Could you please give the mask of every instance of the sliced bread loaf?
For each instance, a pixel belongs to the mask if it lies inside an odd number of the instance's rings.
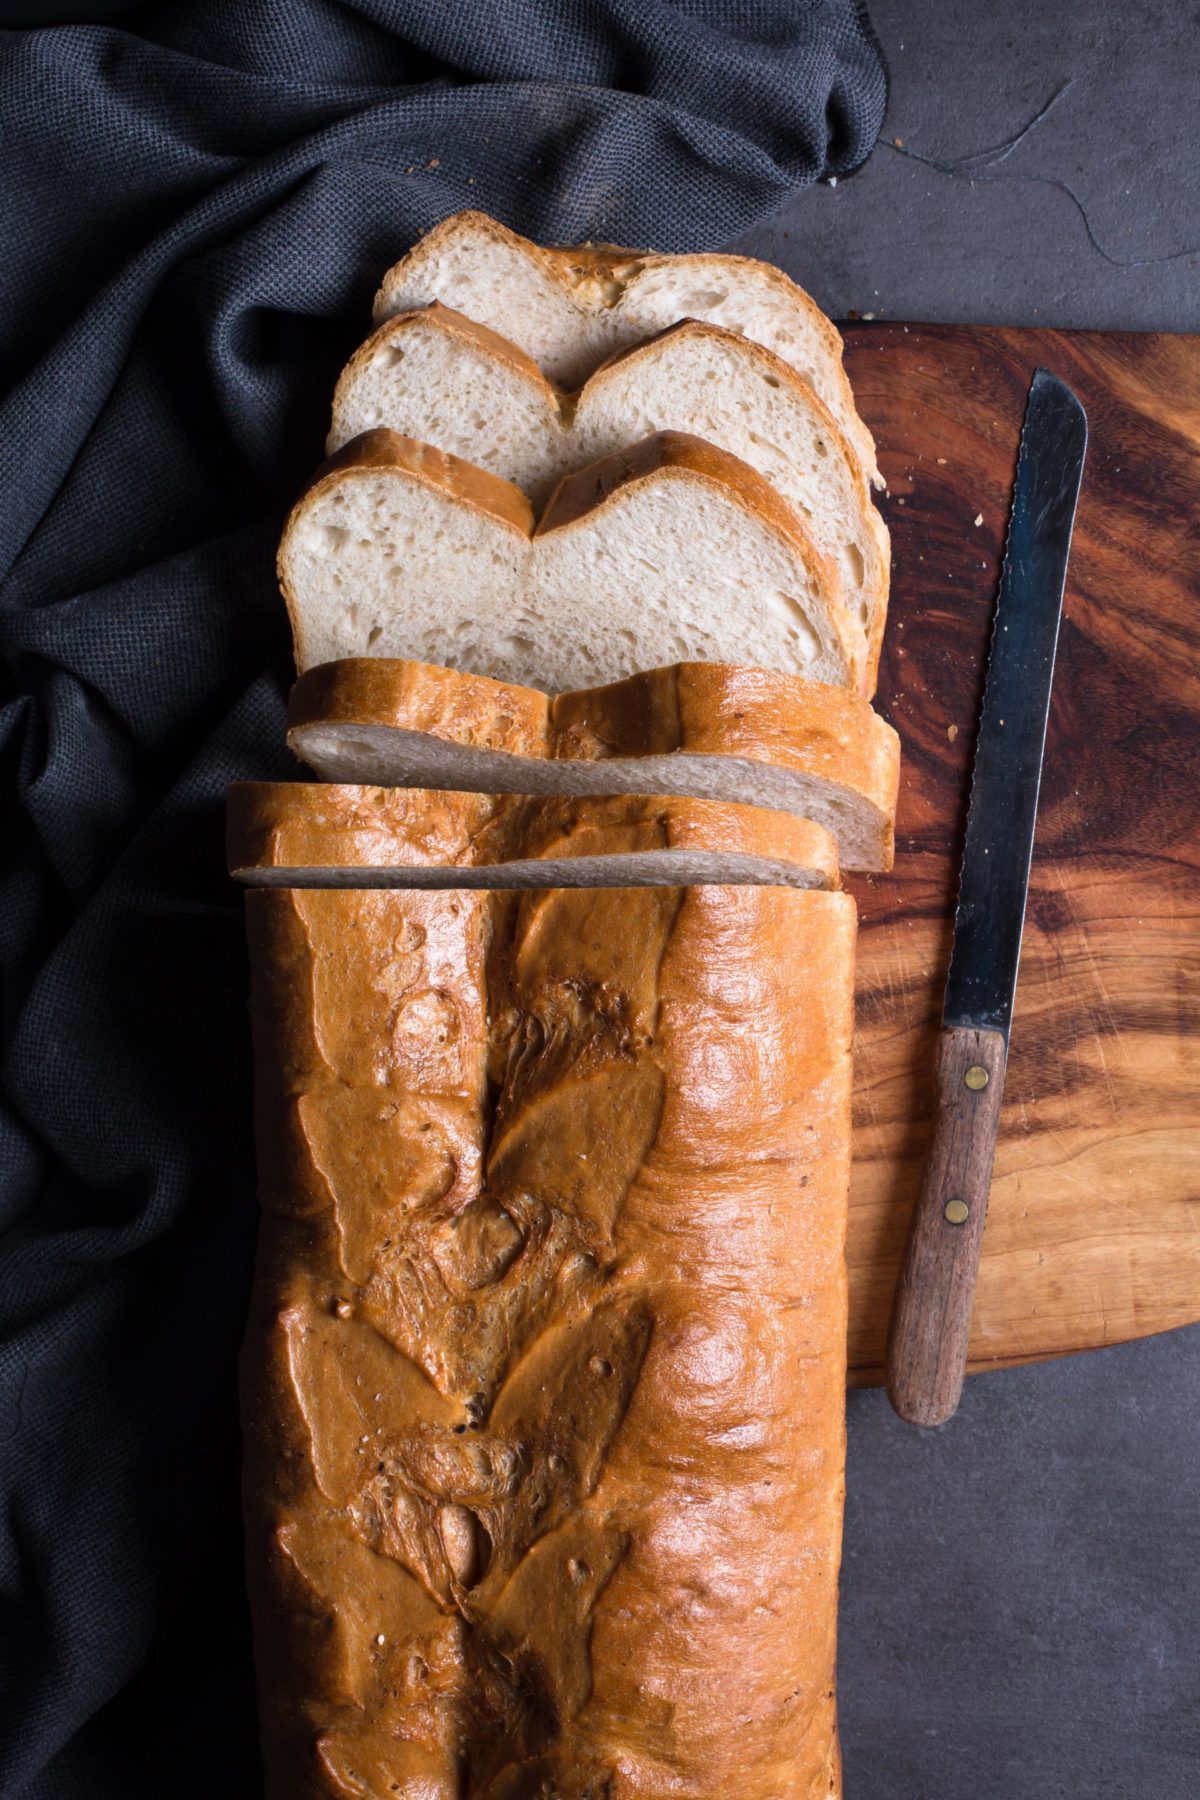
[[[878,660],[888,593],[888,538],[857,456],[811,385],[771,351],[722,327],[686,320],[606,360],[573,398],[558,391],[524,353],[451,309],[438,304],[386,320],[352,358],[337,384],[328,447],[332,452],[361,432],[382,426],[428,441],[518,485],[539,505],[558,478],[661,429],[690,433],[736,455],[764,476],[800,514],[815,543],[837,565],[845,599],[866,633],[872,671]]]
[[[544,249],[481,213],[468,211],[452,215],[426,235],[384,277],[374,306],[377,321],[437,299],[506,337],[532,357],[550,378],[568,387],[578,387],[605,356],[681,320],[693,318],[724,326],[775,351],[812,385],[847,436],[872,480],[878,481],[873,441],[857,412],[843,366],[840,334],[807,294],[778,269],[752,259],[721,254],[661,255],[602,246]]]
[[[815,820],[834,834],[843,868],[882,872],[892,865],[899,753],[896,733],[855,693],[777,673],[722,664],[685,663],[642,673],[610,685],[561,695],[551,701],[537,690],[409,661],[364,658],[317,666],[298,679],[289,701],[288,743],[325,781],[532,794],[683,794],[778,809]]]
[[[253,887],[526,889],[756,884],[832,890],[840,886],[836,845],[828,832],[814,822],[752,807],[683,797],[610,796],[601,798],[487,799],[479,795],[302,783],[239,783],[228,791],[227,854],[233,878]]]
[[[384,429],[353,440],[326,465],[294,508],[281,541],[278,568],[293,627],[298,668],[369,653],[443,663],[531,686],[567,690],[676,660],[738,661],[855,688],[867,679],[864,632],[842,602],[837,571],[767,481],[742,461],[686,434],[663,432],[566,478],[555,491],[531,537],[529,504],[517,488],[482,470]]]

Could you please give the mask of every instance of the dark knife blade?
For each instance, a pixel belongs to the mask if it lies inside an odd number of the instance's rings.
[[[1020,446],[1008,536],[998,595],[974,763],[951,960],[943,1009],[943,1024],[1009,1031],[1021,944],[1048,715],[1068,559],[1088,437],[1086,414],[1073,392],[1052,374],[1039,368],[1031,385]]]

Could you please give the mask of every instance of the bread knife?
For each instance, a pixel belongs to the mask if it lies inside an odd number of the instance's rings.
[[[886,1389],[896,1413],[912,1423],[934,1427],[951,1418],[959,1402],[965,1372],[970,1322],[998,1132],[1052,683],[1067,566],[1087,444],[1087,416],[1075,395],[1049,371],[1039,368],[1029,390],[976,743],[952,949],[935,1060],[935,1115],[928,1155],[893,1303],[886,1359]]]

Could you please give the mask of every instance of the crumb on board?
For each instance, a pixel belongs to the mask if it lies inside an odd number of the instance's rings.
[[[958,729],[957,725],[952,723],[947,728],[947,736],[949,741],[953,743],[957,737]]]
[[[977,527],[981,527],[984,521],[982,513],[975,515],[974,524]]]
[[[938,457],[936,460],[939,466],[946,466],[947,459],[943,457]]]

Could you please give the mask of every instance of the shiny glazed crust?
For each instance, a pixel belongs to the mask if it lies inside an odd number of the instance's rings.
[[[898,736],[861,695],[790,675],[725,664],[685,663],[648,671],[605,686],[563,694],[549,701],[540,691],[435,666],[397,659],[357,658],[319,666],[299,677],[290,694],[288,708],[289,741],[302,754],[296,734],[309,726],[375,726],[429,734],[450,743],[530,757],[576,760],[698,755],[738,757],[831,781],[866,798],[885,820],[880,869],[891,868],[899,771]]]
[[[288,732],[307,725],[374,724],[431,734],[453,743],[529,756],[546,755],[550,699],[542,691],[451,668],[404,659],[360,657],[315,666],[299,676],[291,690],[288,703]]]
[[[814,872],[816,885],[833,888],[840,885],[836,846],[828,831],[808,819],[746,805],[678,796],[499,796],[448,790],[375,788],[329,783],[245,782],[230,786],[227,810],[227,862],[233,875],[255,868],[373,867],[498,865],[523,859],[585,858],[671,850],[693,850],[786,863]]]
[[[498,894],[268,891],[248,896],[263,1227],[243,1368],[248,1551],[269,1800],[335,1796],[571,1796],[824,1800],[840,1793],[832,1680],[844,1454],[845,1272],[854,906],[844,894],[719,887]],[[387,815],[407,854],[480,854],[472,816],[424,827],[401,807]]]
[[[868,798],[890,820],[894,818],[899,776],[899,740],[893,728],[857,693],[781,673],[727,664],[685,663],[641,673],[609,685],[557,696],[550,705],[549,755],[560,758],[603,758],[673,753],[735,756],[834,781]],[[885,869],[891,866],[894,837],[889,826]]]

